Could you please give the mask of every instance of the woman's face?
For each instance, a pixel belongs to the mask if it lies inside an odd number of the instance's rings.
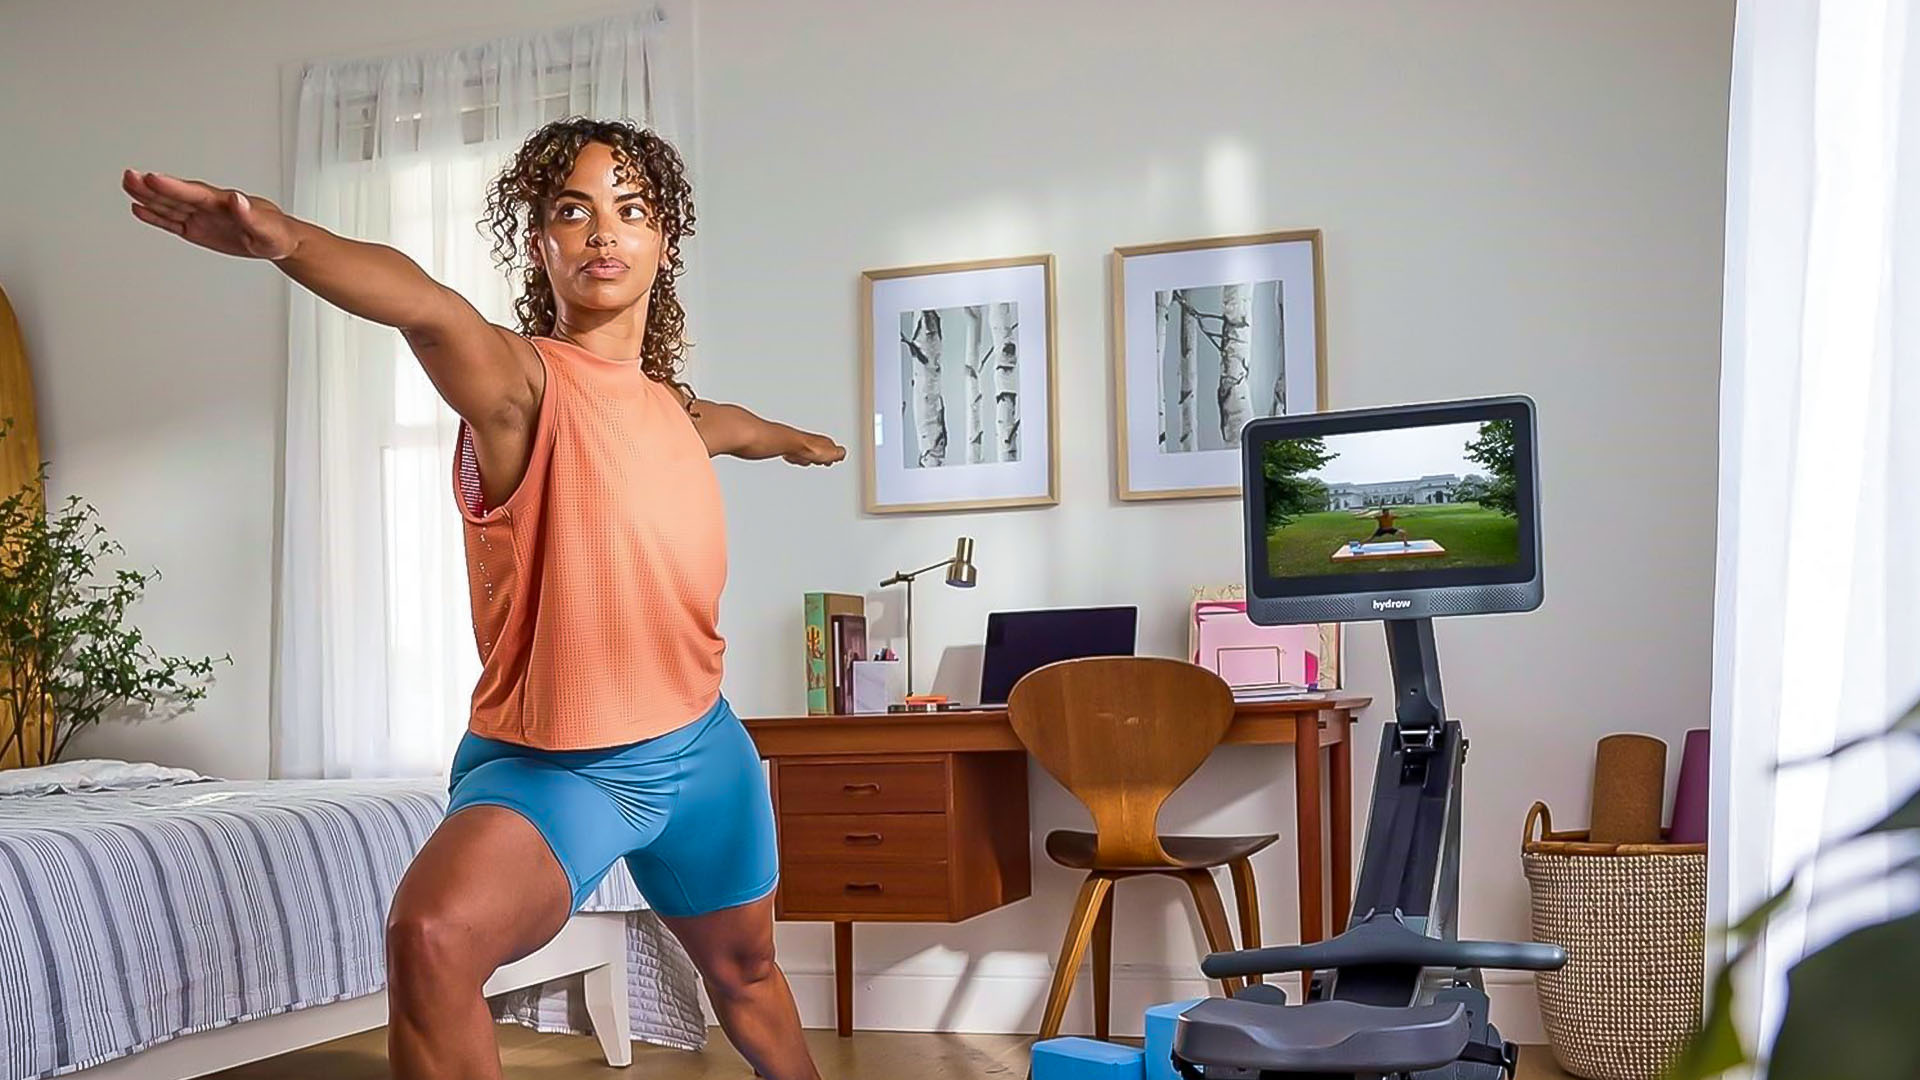
[[[618,163],[610,146],[591,142],[580,151],[562,190],[549,200],[536,231],[532,257],[545,269],[554,289],[556,307],[563,320],[572,312],[615,313],[641,303],[647,297],[667,255],[662,236],[653,224],[639,186],[620,180]]]

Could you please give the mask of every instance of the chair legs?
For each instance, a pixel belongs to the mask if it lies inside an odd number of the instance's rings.
[[[1110,1025],[1112,933],[1117,894],[1110,890],[1099,906],[1093,933],[1092,943],[1094,1020],[1095,1039],[1105,1040],[1109,1037]]]
[[[1044,1040],[1058,1036],[1071,991],[1090,947],[1092,953],[1094,1030],[1096,1039],[1108,1039],[1110,1032],[1112,948],[1114,909],[1113,885],[1119,874],[1089,872],[1080,889],[1062,943],[1037,1038]],[[1171,872],[1189,887],[1210,951],[1229,952],[1236,947],[1223,898],[1210,871],[1202,869]],[[1244,860],[1230,864],[1243,949],[1259,947],[1260,937],[1257,899],[1251,865]],[[1229,997],[1246,984],[1242,979],[1227,979],[1220,982],[1222,993]]]
[[[1234,946],[1223,900],[1210,872],[1202,869],[1181,871],[1179,875],[1187,884],[1192,893],[1209,947],[1214,952],[1233,951]],[[1223,995],[1230,997],[1242,984],[1240,979],[1229,978],[1221,981]]]
[[[1073,914],[1069,921],[1052,981],[1038,1037],[1042,1040],[1053,1038],[1058,1034],[1070,993],[1090,940],[1096,936],[1096,927],[1107,907],[1113,883],[1112,877],[1097,872],[1088,874],[1080,889]],[[1107,955],[1110,959],[1110,915],[1109,919]]]
[[[1254,949],[1260,947],[1260,934],[1259,913],[1254,874],[1249,860],[1241,859],[1229,863],[1238,913],[1240,932],[1240,949]],[[1255,975],[1248,982],[1264,981]]]

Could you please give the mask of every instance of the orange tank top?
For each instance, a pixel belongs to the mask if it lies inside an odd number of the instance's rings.
[[[642,373],[636,361],[609,361],[567,342],[536,338],[547,376],[525,478],[502,505],[484,508],[469,427],[461,423],[453,477],[461,512],[474,624],[483,670],[473,695],[469,727],[477,735],[542,749],[565,750],[624,745],[666,733],[705,714],[719,696],[724,645],[716,624],[727,568],[725,519],[719,484],[703,442],[673,391]]]

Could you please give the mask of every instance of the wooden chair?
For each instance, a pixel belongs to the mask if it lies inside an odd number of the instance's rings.
[[[1022,678],[1008,697],[1011,726],[1030,754],[1091,812],[1097,831],[1056,830],[1045,837],[1045,850],[1057,864],[1087,872],[1062,944],[1038,1038],[1055,1037],[1088,943],[1093,949],[1095,1037],[1108,1037],[1111,982],[1112,887],[1121,878],[1158,873],[1183,880],[1191,892],[1211,951],[1234,949],[1222,899],[1210,871],[1223,865],[1231,869],[1244,949],[1259,946],[1258,907],[1249,857],[1276,841],[1278,836],[1164,836],[1157,833],[1157,818],[1164,801],[1193,774],[1226,735],[1236,708],[1229,687],[1215,673],[1183,661],[1138,657],[1073,659],[1043,667]],[[1242,984],[1225,979],[1221,991],[1230,996]]]

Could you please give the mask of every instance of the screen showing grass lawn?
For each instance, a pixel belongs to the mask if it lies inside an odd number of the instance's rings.
[[[1478,422],[1398,428],[1274,441],[1261,448],[1269,574],[1280,579],[1347,573],[1512,566],[1521,556],[1516,501],[1516,458],[1514,420],[1498,419]]]

